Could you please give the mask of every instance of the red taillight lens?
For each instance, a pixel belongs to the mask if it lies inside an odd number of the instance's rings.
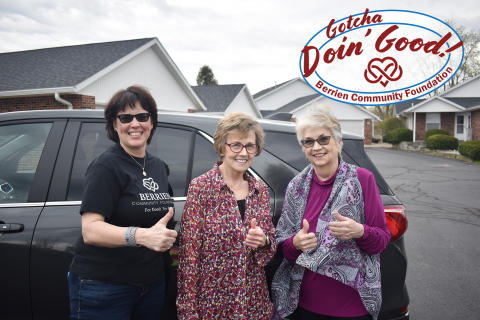
[[[400,309],[399,308],[400,313],[404,313],[408,311],[408,305],[404,307]]]
[[[406,210],[405,206],[401,205],[384,205],[384,209],[386,216],[386,220],[390,230],[391,236],[391,242],[398,240],[405,232],[408,227],[408,221],[406,217]]]

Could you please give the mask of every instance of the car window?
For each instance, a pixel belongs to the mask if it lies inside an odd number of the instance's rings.
[[[299,171],[302,171],[310,162],[306,158],[305,153],[303,152],[295,134],[274,132],[270,131],[265,131],[265,141],[263,147],[265,150],[279,158],[293,167]]]
[[[162,127],[158,126],[150,145],[147,145],[147,151],[163,160],[167,164],[169,171],[169,182],[172,188],[174,197],[185,196],[185,191],[187,180],[188,164],[192,133],[191,131]],[[68,201],[77,201],[82,200],[85,173],[91,161],[94,159],[114,143],[107,138],[106,131],[103,123],[83,123],[81,129],[75,153],[68,195]]]
[[[192,139],[192,132],[188,130],[184,130],[180,129],[163,127],[159,126],[156,130],[155,135],[152,140],[151,144],[147,146],[147,151],[159,157],[168,166],[169,172],[169,183],[172,189],[174,197],[182,197],[186,196],[188,170],[188,166]]]
[[[74,162],[72,170],[67,200],[72,201],[77,201],[82,200],[85,174],[89,164],[94,159],[109,147],[115,143],[108,139],[107,136],[104,123],[82,123],[80,133],[75,153]]]
[[[51,123],[33,123],[31,124],[23,124],[9,125],[0,127],[0,203],[21,203],[27,201],[30,190],[37,167],[44,148],[45,142],[52,127]]]
[[[283,133],[266,131],[264,149],[266,150],[290,165],[299,171],[301,171],[310,163],[298,142],[296,135],[292,133]],[[344,161],[351,164],[358,165],[346,152],[345,143],[342,149],[342,157]]]
[[[197,177],[212,169],[216,162],[220,160],[219,156],[216,153],[213,144],[201,135],[196,134],[194,151],[192,173],[192,179]]]

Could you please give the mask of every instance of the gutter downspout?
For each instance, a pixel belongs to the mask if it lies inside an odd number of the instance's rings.
[[[72,103],[69,102],[61,98],[59,94],[57,93],[55,93],[55,100],[56,100],[61,103],[65,105],[67,105],[67,106],[69,110],[73,109],[73,107]]]

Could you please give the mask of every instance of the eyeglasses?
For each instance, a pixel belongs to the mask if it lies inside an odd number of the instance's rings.
[[[240,153],[243,149],[244,148],[246,149],[247,153],[252,154],[256,153],[258,149],[258,146],[255,144],[250,144],[246,145],[246,146],[239,143],[232,143],[230,144],[226,143],[226,145],[228,145],[231,151],[235,153]]]
[[[316,139],[308,139],[302,140],[300,141],[302,145],[306,148],[310,148],[314,146],[315,141],[320,145],[328,145],[332,136],[322,136]]]
[[[117,115],[117,117],[120,121],[122,123],[128,123],[132,122],[134,117],[135,117],[138,122],[145,122],[149,120],[149,117],[152,115],[149,113],[140,113],[133,115],[129,114],[125,114]]]

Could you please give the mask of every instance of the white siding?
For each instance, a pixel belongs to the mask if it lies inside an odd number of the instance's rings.
[[[323,104],[329,106],[339,121],[342,127],[342,131],[356,134],[364,137],[364,119],[371,119],[373,122],[374,120],[372,116],[358,107],[350,104],[347,104],[326,98],[319,99],[318,103]],[[296,118],[303,112],[304,108],[295,112],[294,112],[292,117]]]
[[[259,118],[255,111],[254,106],[253,106],[248,98],[247,93],[244,88],[242,90],[225,112],[225,116],[232,112],[242,112],[246,113],[250,115],[254,118],[257,119]]]
[[[364,121],[362,120],[339,120],[341,127],[343,133],[352,133],[363,137],[364,135]]]
[[[461,85],[461,84],[456,88],[455,88],[441,96],[444,97],[480,97],[480,77],[477,78],[465,84]]]
[[[412,130],[413,130],[413,114],[409,115],[405,116],[407,117],[400,117],[404,122],[406,128]]]
[[[148,88],[156,102],[159,110],[188,111],[188,109],[198,109],[193,103],[151,47],[144,51],[79,91],[80,94],[95,96],[96,102],[105,103],[109,100],[116,91],[123,89],[131,85],[138,84],[142,85]]]
[[[340,102],[325,97],[316,101],[319,103],[330,107],[336,117],[340,120],[359,120],[363,121],[365,119],[373,119],[373,117],[361,108],[353,105]],[[293,117],[296,118],[303,110],[303,108],[293,113]]]
[[[302,80],[298,79],[290,84],[255,101],[260,111],[261,110],[275,110],[301,97],[307,96],[316,93],[313,89]]]
[[[412,112],[422,113],[437,112],[456,112],[462,109],[455,107],[450,104],[443,101],[439,99],[433,99],[418,108],[412,110]]]

